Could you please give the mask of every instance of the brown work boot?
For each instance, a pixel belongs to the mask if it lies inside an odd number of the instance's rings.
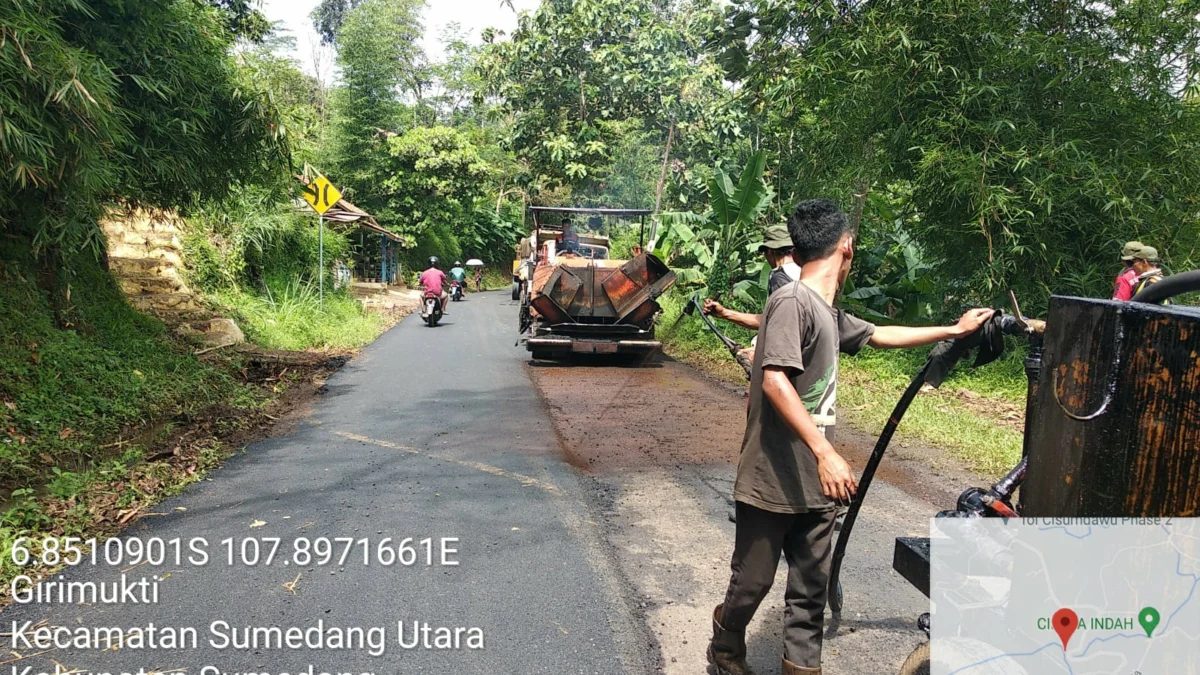
[[[821,667],[815,668],[808,668],[799,666],[791,662],[784,658],[782,662],[782,675],[821,675],[822,671]]]
[[[753,671],[745,661],[746,653],[745,637],[744,632],[735,632],[724,629],[720,624],[722,605],[718,605],[714,610],[713,617],[713,636],[707,651],[708,662],[715,668],[717,675],[754,675]]]

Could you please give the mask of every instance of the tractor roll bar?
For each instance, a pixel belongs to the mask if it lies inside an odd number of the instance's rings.
[[[653,214],[653,210],[645,209],[601,208],[532,206],[528,207],[533,217],[535,230],[541,228],[538,218],[539,213],[579,214],[584,215],[594,215],[616,217],[638,217],[640,222],[639,237],[639,247],[644,246],[645,230],[645,216]]]

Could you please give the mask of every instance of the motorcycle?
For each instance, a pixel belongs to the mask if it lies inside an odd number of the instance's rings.
[[[442,313],[441,300],[439,295],[432,292],[425,292],[424,297],[421,315],[423,321],[430,327],[435,327],[442,317]]]
[[[450,296],[453,301],[459,301],[463,299],[463,283],[456,281],[451,282]]]

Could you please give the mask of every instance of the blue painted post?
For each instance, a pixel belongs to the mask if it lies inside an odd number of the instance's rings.
[[[386,237],[382,234],[380,235],[381,247],[381,266],[380,281],[385,283],[387,276],[387,266],[388,264],[386,254]]]

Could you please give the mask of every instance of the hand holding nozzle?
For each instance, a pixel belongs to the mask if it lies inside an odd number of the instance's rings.
[[[1042,320],[1025,318],[1022,314],[1014,291],[1009,290],[1010,307],[1013,315],[1004,317],[1001,327],[1004,332],[1010,334],[1040,335],[1044,334],[1046,327],[1046,322]]]
[[[726,318],[727,310],[721,303],[716,300],[710,298],[706,298],[703,303],[702,312],[707,315],[713,316],[717,318]]]
[[[706,325],[722,342],[749,377],[753,366],[744,352],[745,348],[722,333],[715,325],[709,317],[710,313],[720,317],[726,310],[718,301],[707,299],[701,304],[698,295],[692,295],[684,309],[684,313],[690,316],[695,314],[699,308],[700,317]]]

